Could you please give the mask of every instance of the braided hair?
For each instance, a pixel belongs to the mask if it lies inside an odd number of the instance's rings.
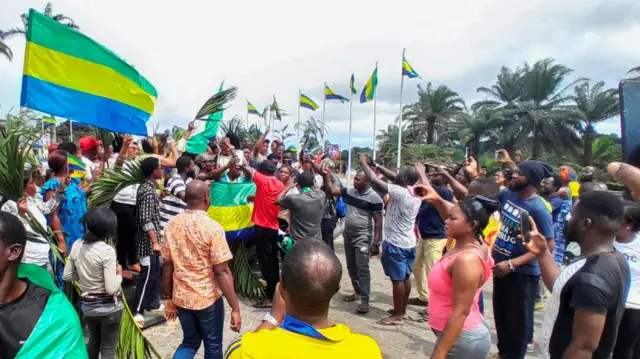
[[[470,197],[466,197],[459,201],[459,205],[460,207],[467,217],[469,222],[475,222],[478,224],[472,228],[473,230],[481,242],[486,242],[483,233],[483,231],[488,224],[492,214],[499,209],[499,202],[495,200],[482,195],[477,195]]]

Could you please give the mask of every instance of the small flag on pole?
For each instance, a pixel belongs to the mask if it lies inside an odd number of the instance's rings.
[[[47,127],[53,125],[57,125],[57,120],[53,118],[49,117],[43,117],[42,120],[44,127]]]
[[[415,77],[421,78],[414,68],[409,64],[407,60],[403,56],[402,75],[409,77],[407,78],[417,78]]]
[[[350,85],[349,85],[351,93],[354,95],[357,94],[357,90],[355,86],[355,78],[353,73],[350,80]]]
[[[374,99],[377,86],[378,82],[377,73],[377,66],[376,68],[362,90],[360,97],[360,103],[365,103]]]
[[[248,101],[247,102],[248,113],[251,114],[256,115],[261,117],[262,115],[257,109],[257,108]]]
[[[275,119],[281,121],[282,121],[282,117],[274,94],[274,101],[272,107],[272,109],[275,113]]]
[[[328,100],[338,100],[342,102],[342,103],[350,101],[349,100],[349,99],[334,92],[329,86],[325,84],[325,99]]]
[[[140,75],[138,71],[110,50],[78,31],[55,21],[31,9],[28,16],[29,22],[24,62],[20,106],[116,132],[147,136],[146,123],[154,111],[157,93],[152,84]]]
[[[300,96],[300,106],[309,109],[313,111],[317,110],[319,107],[315,102],[306,95],[305,95],[301,93]]]
[[[67,152],[68,166],[69,172],[74,171],[69,175],[73,178],[78,178],[82,179],[87,175],[86,165],[84,162],[73,155]]]

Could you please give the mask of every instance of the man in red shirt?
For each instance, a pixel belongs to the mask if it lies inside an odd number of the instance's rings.
[[[278,242],[278,234],[279,226],[278,215],[281,208],[275,204],[278,194],[284,190],[284,184],[274,176],[276,169],[276,164],[272,161],[264,161],[259,164],[257,171],[249,167],[245,164],[240,166],[247,177],[251,178],[256,185],[256,193],[254,199],[254,206],[252,216],[252,221],[255,226],[255,241],[258,259],[263,277],[267,284],[266,291],[266,299],[256,304],[255,307],[262,308],[270,308],[272,305],[272,299],[275,293],[276,286],[279,281]]]

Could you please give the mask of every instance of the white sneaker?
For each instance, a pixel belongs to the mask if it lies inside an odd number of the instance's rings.
[[[140,314],[136,314],[133,318],[134,321],[137,326],[141,328],[144,326],[144,321],[145,321],[144,317]]]

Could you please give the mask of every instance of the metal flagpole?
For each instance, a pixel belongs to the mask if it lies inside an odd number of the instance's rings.
[[[374,109],[373,130],[373,153],[372,160],[375,161],[376,159],[376,115],[377,95],[377,87],[374,91]],[[376,66],[375,69],[377,70],[378,66],[378,62],[376,62]]]
[[[51,116],[55,123],[51,125],[53,126],[51,131],[52,139],[52,143],[57,143],[57,121],[55,117],[56,116]]]
[[[70,142],[73,142],[73,133],[72,122],[73,121],[69,120],[69,124],[70,138]]]
[[[351,179],[351,170],[352,148],[352,104],[353,94],[351,90],[351,88],[349,91],[351,95],[350,96],[349,118],[348,141],[348,154],[347,159],[348,157],[347,174],[347,183],[349,186]]]
[[[300,127],[299,129],[300,123],[300,114],[301,108],[300,104],[301,94],[301,89],[299,89],[298,104],[297,122],[296,129],[297,129],[296,134],[296,148],[300,146],[300,139],[299,135]]]
[[[400,94],[399,107],[400,105],[399,111],[398,130],[397,153],[397,165],[396,167],[399,171],[401,164],[401,140],[402,136],[403,114],[402,100],[403,92],[403,86],[404,76],[402,71],[403,67],[401,67],[401,74]],[[402,58],[402,62],[401,66],[403,66],[404,62],[404,58],[406,49],[403,47]]]
[[[322,124],[321,132],[322,136],[322,152],[324,155],[325,149],[325,126],[326,98],[325,90],[326,86],[326,82],[324,83],[323,92],[323,105]]]
[[[245,121],[247,128],[250,126],[249,121],[249,113],[248,102],[247,105],[247,115],[245,119]]]

